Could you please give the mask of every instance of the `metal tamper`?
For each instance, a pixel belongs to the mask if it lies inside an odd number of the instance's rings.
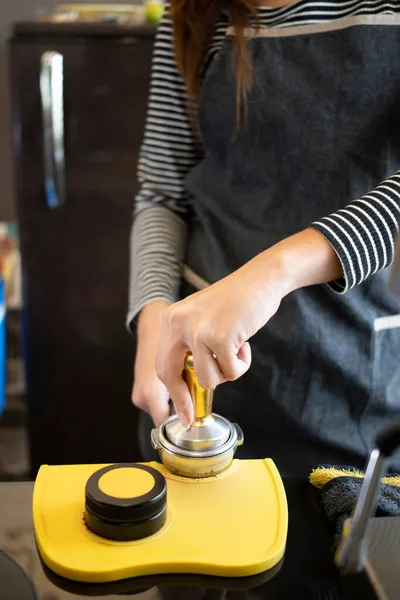
[[[171,415],[159,428],[151,430],[152,446],[158,451],[162,462],[169,471],[181,476],[193,478],[204,478],[216,475],[228,468],[232,461],[237,447],[243,443],[243,433],[239,426],[212,412],[214,390],[200,387],[194,368],[192,355],[187,355],[183,375],[194,404],[194,422],[188,430],[183,427],[177,415]]]

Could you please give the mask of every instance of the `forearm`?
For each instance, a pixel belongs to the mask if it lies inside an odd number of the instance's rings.
[[[316,230],[309,228],[280,242],[270,250],[273,257],[275,253],[280,262],[285,295],[297,289],[329,282],[338,279],[343,276],[343,268],[337,253],[324,236]]]
[[[243,268],[247,271],[252,271],[252,279],[256,279],[267,291],[271,284],[280,286],[282,298],[296,289],[328,282],[341,277],[343,273],[342,265],[337,254],[328,241],[317,231],[311,228],[303,231],[284,240],[258,255]]]
[[[136,217],[132,227],[130,253],[129,308],[127,318],[127,326],[131,330],[135,320],[143,308],[154,302],[173,303],[179,298],[179,290],[181,278],[181,266],[186,249],[187,225],[181,217],[164,206],[160,205],[155,205],[140,212]]]
[[[394,257],[394,242],[399,226],[400,204],[400,171],[361,198],[354,201],[342,209],[315,222],[309,228],[279,243],[265,252],[255,259],[254,266],[260,266],[260,278],[264,271],[270,277],[277,279],[284,295],[298,288],[324,283],[328,283],[334,291],[343,293],[358,285],[371,275],[391,264]]]

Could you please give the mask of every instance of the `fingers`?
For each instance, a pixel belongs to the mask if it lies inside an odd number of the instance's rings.
[[[176,378],[173,383],[172,380],[168,380],[167,387],[171,390],[171,394],[175,407],[176,412],[184,428],[188,429],[194,421],[194,406],[187,386],[185,382],[182,378]]]
[[[194,367],[200,386],[206,389],[212,389],[227,380],[233,381],[239,378],[249,369],[251,362],[251,353],[250,346],[246,341],[237,354],[232,350],[222,349],[218,356],[214,357],[212,350],[202,344],[195,345],[192,351]],[[168,390],[182,424],[186,429],[192,424],[194,417],[194,411],[193,402],[186,384],[182,377],[186,355],[186,350],[176,349],[167,354],[166,358],[157,360],[157,373],[159,378]]]
[[[181,347],[173,349],[168,353],[159,352],[157,359],[157,374],[159,378],[168,390],[175,407],[176,412],[182,424],[185,428],[189,428],[193,421],[194,417],[194,409],[193,402],[190,395],[188,387],[182,377],[186,355],[186,349]]]
[[[250,367],[252,359],[251,347],[249,343],[250,342],[245,342],[239,350],[237,357],[240,362],[243,363],[241,367],[243,369],[244,369],[242,374],[244,374]]]
[[[132,393],[132,402],[137,408],[150,414],[157,428],[168,417],[170,412],[169,405],[169,395],[167,390],[163,384],[158,379],[154,370],[152,377],[143,378],[139,378],[135,381]]]
[[[214,353],[219,367],[219,371],[221,379],[218,383],[222,383],[224,381],[234,381],[241,377],[248,369],[251,363],[251,355],[250,346],[247,341],[238,351],[232,346],[221,344],[214,346]]]
[[[199,384],[204,389],[213,389],[226,380],[226,378],[221,371],[219,364],[210,349],[203,344],[200,343],[193,346],[192,351],[194,367]]]
[[[215,336],[204,336],[205,343],[198,341],[193,348],[193,356],[195,368],[199,382],[202,387],[207,389],[214,388],[218,385],[226,381],[234,381],[241,377],[249,369],[251,362],[251,351],[249,343],[245,342],[239,349],[229,343],[229,339],[219,338]]]
[[[182,375],[184,370],[187,351],[191,352],[193,356],[194,366],[200,386],[206,389],[212,389],[227,380],[234,381],[243,375],[249,368],[251,361],[250,345],[246,342],[239,348],[234,346],[229,337],[212,334],[204,326],[204,322],[195,314],[195,327],[186,316],[187,305],[183,303],[174,306],[164,313],[162,330],[156,363],[157,374],[161,382],[166,386],[182,424],[186,428],[192,424],[194,417],[193,401]]]
[[[156,427],[158,427],[170,416],[170,412],[169,403],[165,402],[167,403],[154,401],[148,404],[148,408],[149,406],[149,411],[148,411],[151,416]]]
[[[187,386],[182,377],[188,348],[185,344],[181,334],[182,329],[179,311],[171,307],[164,315],[160,343],[157,354],[156,365],[157,374],[160,380],[166,387],[174,404],[176,412],[184,428],[189,428],[193,421],[194,417],[194,406]]]

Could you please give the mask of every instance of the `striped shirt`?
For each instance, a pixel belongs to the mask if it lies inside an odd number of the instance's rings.
[[[139,159],[138,176],[141,187],[135,202],[135,213],[131,238],[131,266],[128,326],[131,327],[135,317],[145,305],[154,300],[165,300],[172,303],[178,299],[183,260],[187,241],[187,222],[191,207],[191,199],[185,189],[185,181],[189,172],[201,159],[201,152],[193,136],[187,112],[187,96],[185,84],[177,68],[173,46],[173,31],[171,19],[165,14],[157,32],[154,51],[150,93],[145,133]],[[341,210],[310,225],[322,233],[337,252],[343,267],[344,277],[338,281],[331,282],[330,286],[339,293],[344,293],[362,282],[369,276],[390,265],[394,257],[395,238],[399,227],[400,207],[400,170],[368,194],[352,202]],[[380,14],[395,14],[400,12],[400,0],[302,0],[291,5],[279,8],[259,7],[260,27],[288,27],[325,22],[349,16]],[[206,62],[207,68],[219,52],[229,24],[227,17],[221,17],[216,26]]]

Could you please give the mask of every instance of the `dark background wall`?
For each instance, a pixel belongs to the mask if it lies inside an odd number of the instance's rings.
[[[0,221],[14,218],[13,175],[12,168],[11,131],[8,75],[6,42],[11,30],[12,22],[19,20],[29,20],[45,12],[58,4],[67,3],[62,0],[0,0]],[[107,4],[107,0],[95,0],[95,3],[102,3]],[[83,0],[78,3],[85,3]],[[132,4],[137,3],[133,0]]]

